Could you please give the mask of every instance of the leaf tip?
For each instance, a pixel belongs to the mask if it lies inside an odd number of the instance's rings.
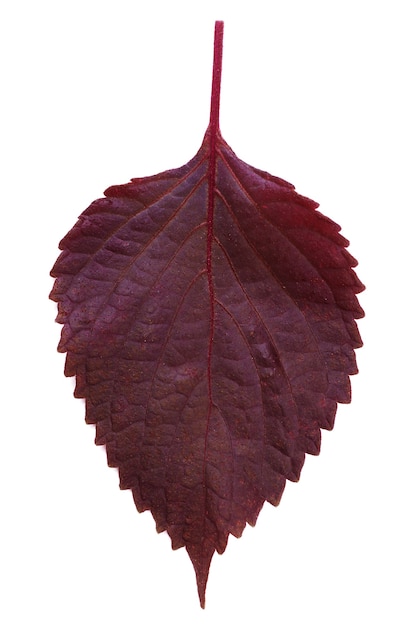
[[[209,572],[211,562],[215,549],[212,547],[199,544],[195,546],[187,546],[187,551],[192,562],[196,576],[197,587],[201,608],[205,609],[205,595]]]

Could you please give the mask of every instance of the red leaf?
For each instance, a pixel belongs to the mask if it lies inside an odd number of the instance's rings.
[[[298,480],[306,453],[319,454],[321,428],[332,429],[337,402],[350,402],[349,375],[357,373],[354,351],[361,343],[355,320],[363,315],[355,294],[364,289],[351,268],[357,264],[345,249],[348,243],[339,233],[340,227],[317,211],[318,204],[296,193],[293,185],[241,162],[221,136],[218,125],[223,24],[216,21],[211,120],[198,155],[181,168],[109,188],[102,199],[94,201],[59,245],[63,251],[51,272],[56,279],[51,298],[58,302],[58,322],[64,324],[59,350],[67,353],[65,375],[76,376],[76,396],[86,398],[86,422],[96,424],[96,444],[106,446],[109,466],[119,467],[121,489],[131,489],[138,511],[151,510],[159,532],[168,531],[174,549],[185,546],[194,565],[202,607],[210,563],[215,550],[224,552],[229,534],[240,536],[247,522],[254,525],[265,500],[278,505],[287,479]]]

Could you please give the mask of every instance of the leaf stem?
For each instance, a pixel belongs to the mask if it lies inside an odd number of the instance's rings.
[[[213,67],[212,81],[211,102],[210,120],[209,125],[212,132],[212,137],[219,129],[219,120],[220,98],[221,84],[222,62],[223,41],[224,21],[215,21],[214,44]]]

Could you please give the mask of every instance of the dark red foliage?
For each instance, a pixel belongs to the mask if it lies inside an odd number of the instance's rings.
[[[96,444],[106,446],[109,466],[119,468],[121,489],[131,489],[138,511],[151,510],[159,532],[168,531],[174,549],[185,546],[195,567],[202,607],[212,553],[225,551],[229,533],[240,536],[247,522],[254,525],[265,500],[277,506],[287,480],[298,481],[306,453],[319,454],[321,428],[332,429],[338,402],[350,402],[349,375],[357,372],[354,349],[362,345],[355,320],[363,315],[355,294],[364,288],[351,268],[357,264],[345,249],[348,243],[339,233],[340,227],[317,211],[317,203],[297,194],[291,184],[241,162],[220,135],[218,122],[222,23],[216,23],[215,56],[211,121],[198,154],[184,167],[109,188],[104,197],[92,203],[60,244],[62,252],[51,273],[56,279],[51,298],[58,302],[58,321],[64,325],[59,350],[67,353],[65,375],[76,376],[76,396],[86,398],[86,422],[97,424]]]

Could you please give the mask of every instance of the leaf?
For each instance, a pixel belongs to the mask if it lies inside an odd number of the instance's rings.
[[[230,532],[239,538],[247,522],[253,526],[265,501],[278,505],[287,479],[298,481],[306,453],[319,454],[321,428],[332,429],[338,402],[350,402],[349,375],[357,372],[354,350],[362,344],[354,319],[363,315],[355,294],[364,289],[352,269],[357,263],[346,250],[348,243],[339,233],[340,227],[317,211],[318,204],[297,194],[292,184],[241,162],[223,139],[219,129],[219,110],[223,23],[216,22],[210,123],[198,154],[185,166],[107,189],[104,197],[92,203],[60,244],[62,252],[51,273],[56,279],[50,298],[58,302],[58,322],[64,324],[58,351],[67,352],[65,375],[76,376],[75,395],[86,399],[86,422],[96,425],[96,444],[106,446],[109,466],[119,468],[121,489],[131,489],[138,511],[151,510],[158,532],[168,531],[174,549],[185,546],[194,565],[202,608],[210,563],[214,552],[224,552]]]

